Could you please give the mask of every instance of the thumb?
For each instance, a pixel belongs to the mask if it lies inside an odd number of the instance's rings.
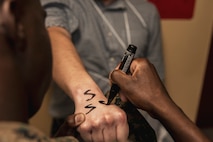
[[[114,70],[110,75],[110,80],[114,83],[118,85],[119,87],[123,88],[125,84],[126,85],[128,83],[130,78],[128,77],[131,77],[125,74],[125,73],[120,70]]]
[[[77,127],[85,121],[85,115],[82,113],[78,113],[68,116],[67,121],[69,126],[72,127]]]
[[[69,115],[67,119],[60,127],[56,133],[54,137],[64,136],[68,136],[68,135],[76,137],[80,136],[79,135],[76,129],[76,127],[77,127],[84,122],[86,117],[85,118],[85,114],[81,113],[77,113],[75,114]]]
[[[127,98],[122,92],[122,90],[126,90],[126,89],[125,87],[129,85],[126,85],[130,83],[130,78],[131,78],[130,76],[125,74],[125,73],[120,70],[115,70],[110,74],[110,78],[112,82],[118,85],[121,89],[121,92],[120,90],[119,95],[121,99],[123,102],[127,102],[128,99]]]

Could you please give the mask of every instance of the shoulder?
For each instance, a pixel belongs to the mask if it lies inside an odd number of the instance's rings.
[[[42,132],[35,128],[31,126],[24,123],[19,122],[15,122],[3,121],[4,122],[0,122],[0,141],[4,139],[4,138],[8,138],[6,139],[11,142],[20,141],[28,141],[30,142],[34,140],[40,140],[41,142],[49,138],[42,133]]]
[[[5,140],[6,140],[9,142],[15,142],[20,141],[33,142],[37,141],[44,142],[48,142],[46,141],[53,142],[78,142],[78,140],[73,137],[69,136],[65,137],[61,137],[54,139],[52,139],[47,136],[41,131],[34,127],[24,123],[17,122],[13,122],[3,121],[5,122],[0,122],[0,141]]]

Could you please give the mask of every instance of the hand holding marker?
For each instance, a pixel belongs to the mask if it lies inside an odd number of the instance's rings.
[[[136,54],[137,47],[133,45],[130,44],[127,49],[126,52],[125,52],[120,65],[119,68],[121,70],[126,73],[127,73],[130,67],[131,63],[134,58],[135,52]],[[109,105],[112,101],[119,91],[120,89],[118,85],[113,83],[110,90],[107,104]]]

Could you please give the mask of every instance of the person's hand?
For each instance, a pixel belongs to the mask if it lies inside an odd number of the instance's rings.
[[[127,119],[126,115],[124,111],[118,107],[114,105],[106,105],[107,101],[107,100],[103,95],[101,95],[96,94],[101,92],[93,92],[92,90],[88,90],[84,92],[85,96],[84,100],[80,100],[82,101],[75,102],[76,106],[76,113],[79,112],[84,112],[86,115],[86,121],[80,125],[77,129],[84,141],[95,142],[101,142],[99,141],[110,142],[115,141],[119,142],[123,142],[127,141],[129,129],[128,128]]]
[[[169,132],[175,141],[186,141],[201,142],[199,141],[206,142],[211,142],[200,130],[187,116],[173,101],[169,96],[154,67],[148,60],[140,58],[133,60],[132,65],[131,63],[130,69],[131,75],[127,75],[119,70],[115,70],[111,73],[110,78],[112,82],[118,84],[121,89],[120,94],[124,98],[126,97],[129,101],[139,108],[143,109],[159,120]]]
[[[82,124],[85,120],[86,118],[85,114],[81,113],[76,113],[78,114],[73,114],[68,116],[66,120],[60,127],[56,133],[54,137],[69,136],[75,136],[77,135],[77,131],[76,128]]]
[[[138,59],[134,59],[131,65],[130,69],[131,75],[126,75],[126,74],[119,70],[115,70],[111,73],[110,78],[112,82],[117,84],[119,85],[121,89],[119,93],[123,101],[125,97],[130,101],[137,107],[146,111],[152,114],[153,108],[163,100],[168,98],[167,92],[158,75],[154,67],[148,60],[139,58]]]

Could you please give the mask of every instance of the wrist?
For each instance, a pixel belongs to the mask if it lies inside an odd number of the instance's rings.
[[[76,106],[76,107],[81,106],[83,105],[81,104],[85,104],[96,103],[100,101],[107,101],[106,97],[104,95],[99,88],[95,85],[89,86],[91,85],[83,85],[85,86],[80,85],[82,86],[78,87],[72,91],[72,97],[74,102]]]
[[[170,111],[171,113],[173,109],[177,107],[176,106],[175,103],[174,103],[166,92],[161,93],[163,92],[159,93],[155,99],[155,100],[152,101],[151,110],[151,115],[158,119],[159,119],[164,116],[170,114]]]
[[[165,121],[169,121],[175,118],[173,118],[173,117],[180,113],[181,113],[181,111],[179,107],[174,103],[172,99],[170,99],[167,95],[164,99],[160,100],[160,102],[155,108],[154,112],[155,118],[156,118],[161,121],[163,122]]]
[[[106,98],[102,93],[97,90],[93,89],[81,90],[81,89],[77,92],[80,94],[76,95],[74,102],[75,104],[75,112],[81,112],[87,114],[91,112],[92,111],[96,110],[97,107],[98,109],[100,105],[102,106],[107,103],[107,99]]]

